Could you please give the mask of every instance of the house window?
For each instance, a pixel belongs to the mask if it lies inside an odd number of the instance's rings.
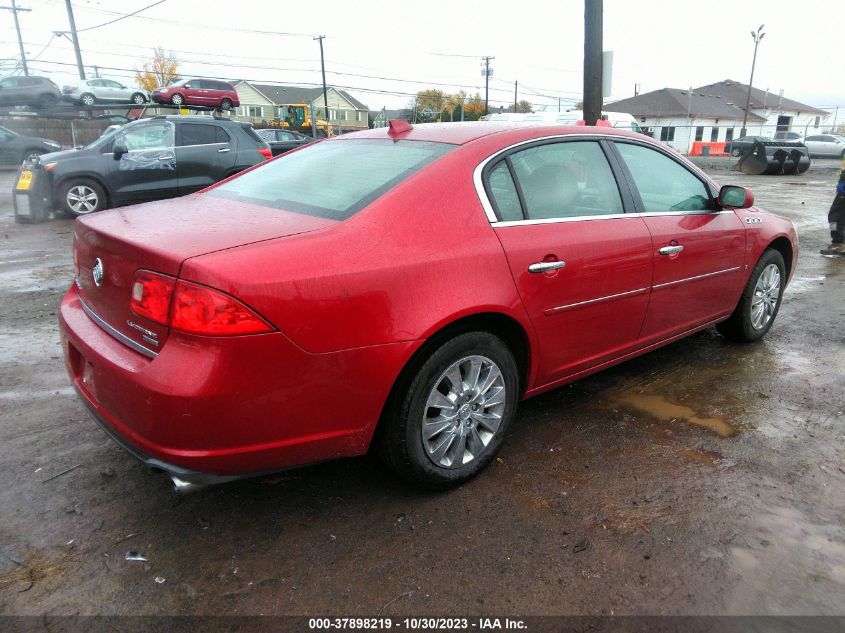
[[[340,112],[341,116],[341,120],[346,121],[348,120],[348,112],[347,110],[343,110]]]
[[[734,134],[734,128],[727,128],[726,130],[725,137],[725,141],[728,142],[732,140],[733,140]]]
[[[338,114],[337,110],[331,110],[329,111],[330,115],[330,120],[332,120],[336,121],[338,118]]]
[[[260,106],[248,106],[247,111],[247,116],[254,117],[263,117],[263,108]]]
[[[660,141],[674,141],[675,127],[673,126],[667,126],[669,127],[664,126],[661,129]]]
[[[820,117],[816,115],[814,123],[814,128],[818,128],[820,123]]]
[[[360,111],[356,111],[356,120],[357,122],[361,122],[362,120],[362,112]]]
[[[704,128],[703,126],[698,126],[695,130],[695,141],[701,141],[703,140]]]
[[[717,142],[718,140],[719,132],[719,128],[715,126],[711,129],[710,141],[713,142]]]

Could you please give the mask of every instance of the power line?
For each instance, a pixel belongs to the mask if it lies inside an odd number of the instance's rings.
[[[76,32],[83,32],[103,27],[109,25],[127,18],[133,17],[142,12],[153,7],[161,4],[167,0],[159,0],[155,2],[129,14],[124,14],[114,19],[98,25],[80,29]]]

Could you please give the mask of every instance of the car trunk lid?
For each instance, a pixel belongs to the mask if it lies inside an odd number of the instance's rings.
[[[131,289],[136,272],[142,269],[177,277],[183,262],[189,258],[252,243],[308,232],[331,226],[334,221],[245,203],[196,194],[184,198],[129,207],[83,217],[77,221],[74,238],[75,260],[77,268],[76,284],[89,315],[115,337],[142,353],[152,357],[161,349],[169,334],[167,326],[135,314],[130,307]]]

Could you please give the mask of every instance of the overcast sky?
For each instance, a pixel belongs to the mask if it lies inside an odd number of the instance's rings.
[[[559,97],[564,109],[580,98],[582,90],[583,36],[583,0],[515,2],[385,2],[378,0],[300,2],[273,0],[167,0],[138,14],[98,28],[92,28],[151,4],[155,0],[72,0],[86,69],[99,65],[103,75],[127,82],[153,46],[160,44],[176,53],[182,76],[210,76],[228,79],[243,78],[271,83],[319,84],[319,46],[310,36],[325,33],[327,82],[347,89],[372,109],[403,107],[417,90],[429,87],[485,93],[480,56],[494,55],[490,99],[494,106],[512,104],[515,79],[519,82],[519,98],[557,110]],[[632,97],[635,83],[645,92],[665,87],[686,88],[730,78],[745,83],[749,78],[753,48],[750,31],[765,23],[766,35],[759,48],[754,85],[818,107],[840,106],[845,119],[845,90],[842,38],[845,4],[840,0],[805,0],[799,3],[780,0],[712,0],[704,3],[681,0],[604,0],[604,49],[614,51],[612,98]],[[75,60],[70,42],[51,33],[69,28],[64,0],[18,0],[19,5],[33,10],[19,15],[28,58],[33,58],[30,73],[49,75],[59,83],[75,76]],[[11,12],[0,10],[0,61],[18,56]]]

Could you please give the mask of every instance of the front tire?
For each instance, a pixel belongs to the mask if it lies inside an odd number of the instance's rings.
[[[728,339],[741,342],[752,342],[763,338],[772,326],[780,308],[786,281],[786,270],[782,255],[776,250],[769,248],[762,255],[754,267],[735,310],[727,320],[717,325],[717,330]]]
[[[80,98],[80,103],[85,106],[92,106],[96,104],[96,99],[93,94],[85,93]]]
[[[174,94],[171,98],[171,103],[174,105],[179,106],[183,105],[184,101],[184,97],[180,94],[176,93],[178,94]]]
[[[513,354],[501,338],[486,332],[471,332],[456,336],[441,345],[418,368],[406,390],[398,396],[383,420],[379,438],[379,451],[386,464],[406,481],[429,489],[445,489],[465,483],[483,470],[494,457],[515,414],[519,391],[518,368]]]
[[[58,202],[63,213],[75,217],[87,215],[107,208],[107,200],[105,192],[99,184],[89,179],[74,179],[62,184],[59,190]]]

